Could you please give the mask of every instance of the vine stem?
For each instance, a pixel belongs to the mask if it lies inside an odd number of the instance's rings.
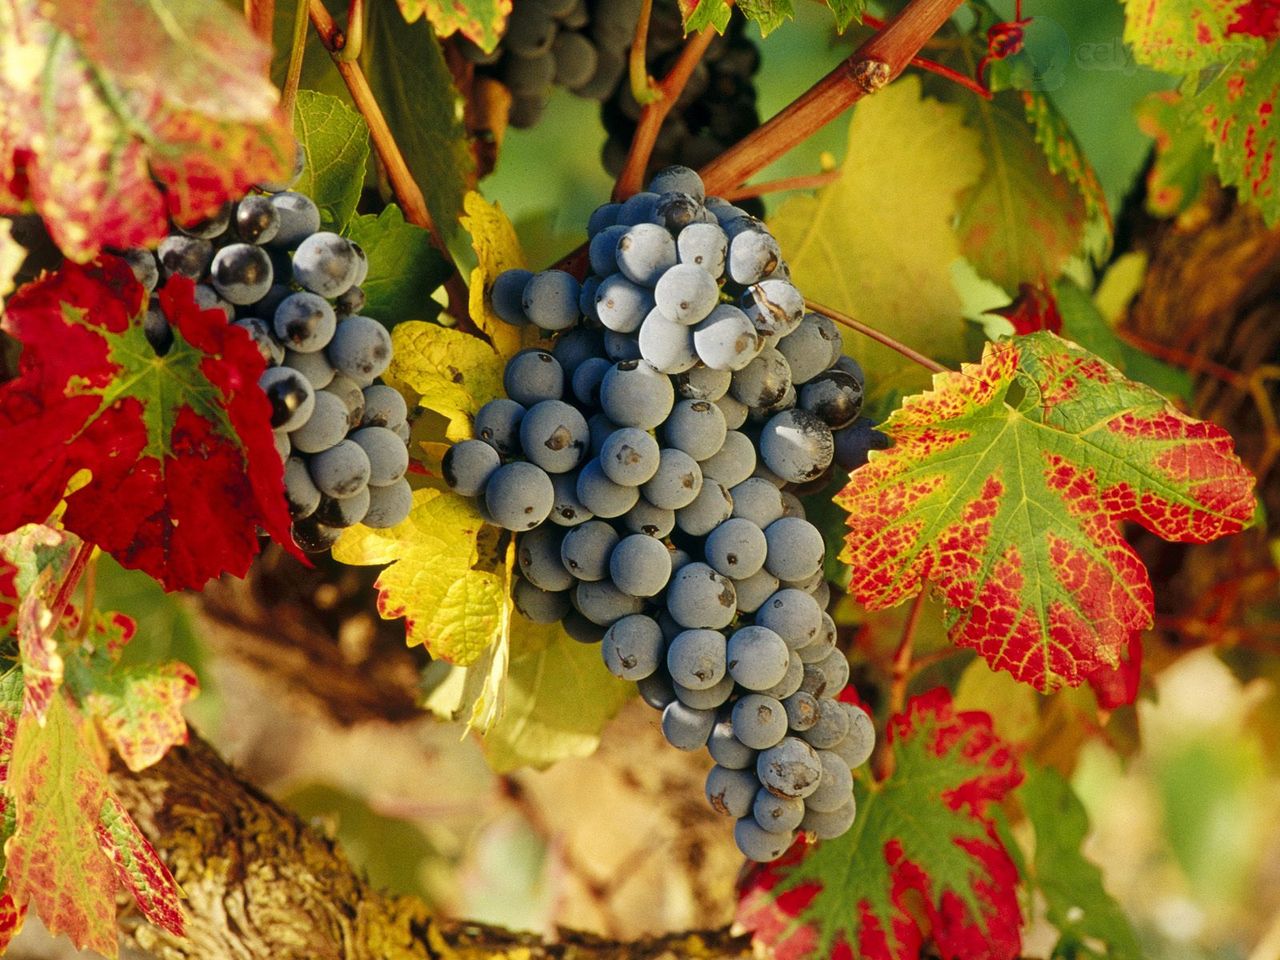
[[[929,59],[917,56],[910,59],[910,65],[934,74],[953,82],[988,100],[993,99],[993,93],[985,86],[973,78],[945,65]],[[864,24],[878,30],[884,27],[886,21],[868,14],[864,14],[862,20]]]
[[[900,74],[924,45],[961,4],[964,0],[913,0],[849,57],[774,117],[700,170],[708,194],[721,194],[742,184],[835,118],[864,96],[876,92]]]
[[[613,197],[614,201],[621,201],[639,191],[655,144],[662,125],[706,50],[716,35],[714,27],[707,27],[686,42],[678,58],[667,75],[657,86],[657,99],[645,104],[622,171],[615,186]]]
[[[806,298],[804,303],[810,311],[821,314],[897,352],[934,373],[954,372],[949,368],[918,352],[890,336],[865,324],[842,312],[813,300]]]
[[[359,63],[342,59],[340,55],[347,40],[321,0],[308,0],[309,17],[323,45],[329,53],[357,108],[368,124],[371,139],[386,172],[392,191],[408,222],[428,230],[433,243],[453,268],[445,284],[450,310],[460,328],[467,328],[470,323],[467,291],[451,255],[444,237],[428,210],[423,193],[412,175]]]
[[[296,5],[294,21],[292,27],[290,51],[285,80],[282,92],[281,105],[286,117],[292,118],[300,83],[301,73],[305,51],[308,20],[308,4],[300,2]]]
[[[723,198],[729,201],[735,201],[783,191],[816,189],[834,182],[840,177],[841,171],[837,169],[741,186],[724,192]]]
[[[268,44],[272,42],[275,7],[275,0],[244,0],[244,13],[251,29],[257,36]]]
[[[901,713],[905,705],[907,686],[913,673],[913,647],[915,634],[923,609],[925,597],[925,590],[921,589],[914,599],[905,622],[900,640],[891,662],[891,681],[889,701],[889,715],[893,716]],[[878,765],[878,778],[882,780],[887,779],[893,772],[894,761],[892,751],[884,750],[880,755],[880,761]]]

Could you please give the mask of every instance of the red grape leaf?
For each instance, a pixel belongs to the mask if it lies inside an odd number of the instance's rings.
[[[1155,140],[1155,157],[1147,176],[1145,205],[1153,215],[1164,217],[1180,214],[1199,198],[1208,177],[1213,171],[1212,153],[1205,142],[1204,131],[1188,107],[1186,99],[1177,91],[1159,91],[1144,98],[1136,107],[1140,131]]]
[[[851,593],[872,610],[895,606],[933,582],[948,606],[951,641],[977,649],[991,665],[1043,690],[1078,684],[1100,666],[1114,667],[1132,635],[1152,623],[1153,597],[1147,570],[1116,529],[1121,521],[1134,521],[1166,539],[1202,543],[1247,527],[1255,511],[1254,480],[1233,453],[1231,437],[1219,427],[1184,416],[1151,388],[1125,379],[1116,369],[1069,341],[1042,332],[986,346],[982,362],[934,377],[934,390],[908,399],[881,427],[895,443],[857,471],[835,500],[849,512],[845,559],[852,563]]]
[[[167,233],[169,216],[188,223],[212,214],[225,201],[243,194],[254,183],[278,179],[292,170],[292,135],[263,74],[253,73],[227,91],[202,68],[206,107],[221,106],[217,114],[192,110],[183,99],[194,96],[189,72],[150,74],[147,65],[179,59],[192,64],[211,57],[223,61],[226,71],[262,56],[256,44],[230,62],[210,43],[214,31],[203,29],[179,46],[172,37],[149,39],[147,26],[124,18],[115,3],[73,4],[62,0],[51,13],[72,32],[62,31],[38,0],[6,0],[0,4],[0,33],[6,37],[0,62],[0,213],[33,208],[43,216],[56,243],[72,260],[89,260],[104,246],[128,247],[153,243]],[[185,0],[178,26],[195,24],[185,17],[195,2]],[[130,41],[117,50],[113,38],[127,29]],[[256,93],[238,100],[247,84]]]
[[[513,0],[415,0],[396,0],[406,22],[412,22],[425,15],[438,36],[443,37],[459,32],[487,52],[496,48],[505,28]]]
[[[176,336],[172,348],[161,358],[149,347],[141,327],[146,295],[123,260],[109,258],[88,266],[71,264],[15,293],[7,308],[2,327],[24,343],[19,377],[0,387],[0,448],[23,451],[0,476],[0,531],[46,519],[63,496],[69,480],[80,470],[90,470],[93,478],[67,497],[64,527],[112,553],[126,567],[143,569],[170,590],[197,587],[226,571],[241,577],[258,550],[257,526],[284,544],[291,544],[280,462],[271,434],[269,402],[256,384],[265,364],[245,332],[227,324],[221,310],[198,310],[191,281],[174,277],[158,295]]]
[[[105,797],[96,829],[97,837],[101,850],[114,866],[117,880],[126,887],[149,922],[179,937],[185,937],[185,919],[180,903],[182,895],[178,885],[150,843],[143,835],[116,796],[110,793]]]
[[[9,671],[0,681],[0,864],[4,863],[4,847],[13,833],[15,825],[15,808],[9,793],[9,768],[12,758],[18,719],[22,706],[24,686],[21,671]],[[20,931],[26,915],[26,906],[15,903],[7,887],[7,880],[0,876],[0,955],[4,952],[12,938]],[[0,602],[7,602],[10,597],[16,599],[16,591],[10,594],[9,585],[13,579],[0,569]],[[9,567],[7,561],[0,561],[0,567]]]
[[[1241,34],[1273,39],[1280,35],[1280,0],[1247,0],[1235,10],[1235,18],[1227,29],[1230,34]]]
[[[43,726],[32,713],[24,711],[18,720],[7,792],[15,808],[15,831],[5,846],[8,889],[16,903],[33,907],[52,934],[66,933],[78,948],[89,948],[113,958],[117,952],[115,893],[116,881],[112,863],[100,848],[95,832],[107,791],[106,775],[83,744],[76,718],[61,695],[51,700]]]
[[[1241,0],[1126,0],[1126,20],[1124,38],[1139,63],[1169,72],[1190,72],[1230,58],[1239,52],[1242,42],[1229,36],[1238,11],[1244,5]]]
[[[1239,188],[1240,195],[1258,205],[1269,227],[1280,221],[1280,192],[1277,187],[1280,140],[1277,136],[1276,109],[1280,100],[1280,48],[1274,46],[1263,56],[1242,58],[1223,71],[1196,94],[1193,103],[1199,113],[1222,183]]]
[[[780,861],[754,867],[741,886],[737,918],[779,960],[826,956],[843,960],[915,960],[928,942],[944,960],[1003,960],[1019,955],[1021,917],[1017,896],[1018,872],[986,813],[989,805],[1001,802],[1022,780],[1014,749],[995,735],[988,713],[955,711],[948,692],[943,687],[915,698],[889,724],[888,745],[894,764],[888,778],[872,782],[864,771],[855,774],[856,819],[850,831],[837,839],[810,844],[802,838]]]
[[[1016,334],[1027,334],[1040,330],[1047,330],[1054,333],[1062,333],[1062,318],[1052,292],[1041,285],[1025,283],[1020,286],[1018,296],[1011,305],[990,311],[1004,317],[1010,321]]]

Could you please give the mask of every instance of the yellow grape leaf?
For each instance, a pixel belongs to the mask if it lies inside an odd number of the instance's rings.
[[[478,541],[485,523],[471,502],[462,496],[433,489],[415,490],[413,508],[404,522],[390,529],[373,529],[359,525],[347,529],[332,550],[335,560],[352,565],[387,565],[376,582],[379,614],[386,619],[405,618],[408,645],[424,644],[433,657],[463,666],[475,663],[501,636],[510,606],[508,585],[502,570],[481,567]]]
[[[577,643],[557,626],[555,633],[541,648],[513,659],[506,673],[504,712],[484,737],[484,750],[490,766],[500,774],[525,766],[544,768],[563,758],[589,755],[598,747],[600,730],[635,692],[634,684],[619,680],[602,667],[598,645]]]
[[[920,80],[908,75],[858,105],[850,125],[848,150],[840,178],[811,196],[796,196],[782,205],[769,223],[788,261],[795,283],[812,299],[848,313],[914,347],[943,358],[962,355],[962,304],[951,283],[951,264],[962,255],[953,229],[959,193],[974,184],[985,168],[976,134],[964,126],[965,110],[922,97]],[[846,336],[846,350],[876,373],[882,389],[926,385],[926,373],[910,369],[903,357],[862,337]]]
[[[490,204],[478,193],[471,190],[464,199],[464,214],[460,219],[461,225],[470,234],[478,264],[471,272],[469,290],[471,318],[479,329],[487,336],[500,356],[507,359],[523,346],[522,329],[504,323],[492,309],[491,292],[494,279],[505,270],[525,267],[525,261],[517,235],[508,217],[497,203]],[[530,333],[536,337],[536,330]]]
[[[116,880],[114,866],[101,849],[95,832],[107,791],[106,776],[82,741],[77,722],[61,695],[55,695],[49,704],[42,724],[31,711],[24,711],[18,721],[8,779],[9,799],[16,805],[16,830],[6,845],[8,890],[15,903],[33,908],[52,934],[66,933],[77,948],[88,948],[113,958],[117,953],[116,906]]]
[[[385,379],[403,392],[407,388],[419,395],[419,405],[441,414],[449,420],[446,437],[454,442],[472,436],[471,418],[485,402],[503,395],[502,375],[505,362],[488,343],[474,336],[430,322],[410,321],[397,324],[392,333],[394,357]]]
[[[25,260],[27,253],[26,249],[12,237],[12,221],[8,219],[0,219],[0,298],[6,297],[14,289],[14,278]]]

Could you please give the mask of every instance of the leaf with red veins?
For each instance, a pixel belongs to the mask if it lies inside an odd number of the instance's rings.
[[[262,81],[245,79],[261,92],[235,113],[227,92],[204,76],[204,91],[226,109],[216,114],[191,110],[182,99],[191,95],[191,84],[152,74],[143,80],[133,57],[139,45],[159,57],[158,36],[143,36],[100,62],[94,58],[120,24],[106,21],[120,16],[114,3],[41,5],[37,0],[0,0],[0,102],[0,212],[34,209],[41,214],[60,249],[73,260],[87,261],[105,246],[126,247],[153,244],[167,233],[169,214],[184,223],[204,218],[257,183],[282,178],[292,169],[293,143],[290,127],[278,109],[262,110]],[[196,61],[192,48],[208,55],[208,30],[193,38],[187,51],[166,50],[164,56]],[[47,12],[73,28],[71,33],[61,31]],[[131,38],[147,31],[131,23]],[[210,17],[218,17],[213,5],[204,4]],[[162,7],[151,5],[158,18]],[[231,70],[238,59],[224,63]]]
[[[190,735],[181,709],[199,693],[198,680],[191,668],[179,661],[161,665],[122,670],[106,677],[85,696],[83,702],[86,709],[96,720],[105,735],[130,770],[140,771],[159,761],[172,746],[186,743]]]
[[[26,914],[26,905],[15,903],[8,889],[8,883],[3,874],[5,845],[13,834],[16,825],[15,806],[10,797],[9,771],[24,693],[24,686],[21,671],[13,670],[0,679],[0,956],[4,953],[12,939],[21,930]]]
[[[26,907],[17,905],[8,891],[0,893],[0,954],[7,950],[13,938],[21,931],[26,915]]]
[[[106,776],[84,744],[77,717],[61,695],[51,701],[43,726],[32,713],[24,712],[18,721],[7,792],[15,807],[15,831],[6,845],[8,890],[15,902],[34,909],[52,934],[66,933],[78,949],[89,948],[112,958],[117,955],[116,880],[113,863],[100,849],[96,829],[107,793]]]
[[[241,577],[258,551],[257,527],[290,546],[281,464],[271,433],[269,402],[256,383],[265,365],[249,337],[218,310],[201,311],[195,304],[193,283],[180,277],[169,280],[158,298],[175,334],[174,344],[164,357],[157,356],[142,333],[145,293],[124,261],[109,258],[87,267],[71,264],[17,292],[8,304],[3,328],[24,343],[19,377],[0,387],[0,448],[24,451],[0,476],[0,531],[46,518],[58,503],[73,475],[87,469],[92,479],[67,497],[64,527],[113,554],[124,566],[145,570],[170,590],[198,587],[226,571]]]
[[[97,839],[101,850],[114,866],[117,880],[132,895],[144,917],[152,924],[178,937],[185,937],[185,918],[180,903],[182,895],[178,885],[150,842],[142,834],[115,794],[108,794],[104,801],[96,829]]]
[[[934,377],[934,390],[908,399],[881,427],[894,444],[857,471],[835,500],[849,512],[846,559],[853,560],[850,593],[873,610],[897,605],[933,583],[946,603],[951,641],[978,650],[991,666],[1046,691],[1064,684],[1077,685],[1096,669],[1115,666],[1132,636],[1152,623],[1153,597],[1147,570],[1117,530],[1122,521],[1136,522],[1165,539],[1201,543],[1244,529],[1255,511],[1254,480],[1235,455],[1231,437],[1219,427],[1184,416],[1151,388],[1128,380],[1112,367],[1069,341],[1042,332],[986,346],[982,362]]]
[[[916,960],[927,943],[945,960],[1008,960],[1019,955],[1021,916],[1017,895],[1018,873],[986,811],[1003,800],[1022,780],[1014,749],[995,735],[988,713],[954,711],[948,691],[940,688],[913,699],[889,724],[888,739],[893,771],[885,780],[872,781],[865,769],[855,773],[856,820],[849,832],[833,840],[809,843],[802,839],[779,861],[754,867],[741,883],[737,918],[777,960],[823,956],[877,960]]]

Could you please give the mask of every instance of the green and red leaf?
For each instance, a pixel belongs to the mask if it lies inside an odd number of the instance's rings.
[[[24,712],[18,720],[7,792],[15,808],[15,831],[6,845],[8,890],[15,903],[34,909],[52,934],[65,933],[78,948],[89,948],[113,958],[117,952],[115,893],[116,879],[112,863],[99,847],[96,830],[107,791],[106,776],[84,746],[77,718],[60,695],[50,703],[43,726],[32,713]]]
[[[144,837],[119,800],[111,793],[104,800],[96,830],[97,839],[102,852],[114,866],[118,882],[130,892],[142,913],[150,923],[178,937],[185,937],[185,919],[180,903],[182,895],[178,885],[150,842]]]
[[[411,23],[425,15],[438,37],[446,37],[457,31],[488,53],[496,48],[505,28],[512,6],[512,0],[396,0],[405,20]]]
[[[1276,188],[1280,167],[1280,139],[1277,135],[1276,109],[1280,104],[1280,48],[1274,45],[1265,55],[1243,58],[1221,73],[1196,94],[1192,102],[1198,112],[1222,182],[1238,189],[1242,197],[1257,204],[1269,226],[1280,220],[1280,191]]]
[[[41,3],[37,0],[0,1],[0,32],[7,38],[0,54],[0,212],[34,209],[43,216],[56,243],[72,260],[89,260],[104,246],[126,247],[152,244],[166,234],[169,216],[186,223],[206,217],[255,183],[282,178],[293,166],[292,136],[263,68],[270,53],[225,6],[186,0],[163,7],[137,0],[115,3]]]
[[[1252,44],[1232,37],[1250,32],[1245,29],[1232,29],[1237,22],[1253,27],[1258,16],[1246,14],[1244,22],[1239,19],[1245,4],[1242,0],[1126,0],[1126,20],[1124,38],[1139,63],[1169,72],[1187,73],[1231,58]]]
[[[826,956],[848,960],[916,960],[927,943],[945,960],[1010,960],[1019,954],[1021,917],[1017,896],[1018,872],[987,813],[990,806],[1001,802],[1022,779],[1014,750],[994,733],[989,714],[954,711],[948,691],[940,688],[912,700],[904,713],[891,719],[887,736],[893,772],[884,780],[872,781],[865,770],[855,775],[856,819],[851,831],[834,840],[811,844],[802,839],[779,862],[755,867],[742,883],[737,918],[777,960]]]
[[[948,606],[951,641],[978,650],[991,665],[1043,690],[1080,683],[1095,669],[1117,666],[1122,648],[1152,621],[1152,590],[1146,568],[1117,530],[1120,522],[1135,522],[1167,540],[1206,542],[1245,528],[1255,514],[1254,480],[1235,455],[1231,438],[1221,427],[1186,417],[1150,388],[1125,379],[1116,369],[1072,343],[1045,332],[988,345],[981,362],[934,377],[934,390],[908,399],[882,426],[895,444],[854,473],[836,501],[849,512],[846,557],[853,559],[850,593],[873,610],[896,605],[933,583]]]
[[[1202,193],[1206,180],[1213,172],[1213,158],[1200,123],[1182,95],[1175,91],[1160,91],[1145,98],[1137,105],[1137,117],[1140,130],[1155,141],[1155,157],[1147,176],[1146,207],[1153,215],[1165,217],[1179,214],[1193,204]]]
[[[195,588],[226,571],[242,576],[258,550],[258,526],[287,545],[289,520],[282,490],[282,467],[271,436],[269,402],[256,384],[265,364],[245,332],[227,324],[221,310],[200,311],[190,281],[174,277],[158,295],[176,339],[163,358],[148,345],[142,327],[146,294],[123,261],[111,258],[89,266],[71,264],[17,292],[7,306],[3,328],[24,343],[19,377],[0,387],[0,447],[24,450],[0,477],[0,531],[46,519],[63,497],[69,480],[80,471],[89,470],[93,478],[66,497],[65,528],[110,552],[125,566],[145,570],[170,589]]]
[[[190,735],[181,709],[199,693],[198,680],[189,666],[179,662],[123,670],[106,677],[84,697],[84,707],[97,721],[104,734],[130,770],[139,771],[159,761],[172,746],[186,743]]]

